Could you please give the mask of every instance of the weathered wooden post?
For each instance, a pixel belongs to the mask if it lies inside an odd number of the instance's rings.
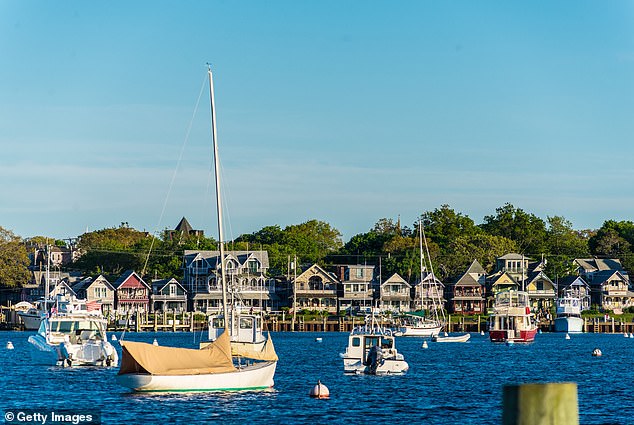
[[[539,384],[508,385],[504,387],[503,404],[503,425],[579,425],[577,389],[577,383],[546,383]]]

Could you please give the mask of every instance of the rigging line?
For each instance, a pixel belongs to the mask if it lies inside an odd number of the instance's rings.
[[[192,129],[194,118],[196,115],[205,86],[207,76],[205,74],[201,87],[187,130],[181,148],[179,155],[167,192],[162,208],[158,223],[157,224],[156,229],[160,228],[169,198],[173,187],[178,170],[182,161],[183,155]],[[143,276],[146,270],[154,243],[157,238],[153,237],[148,252],[141,274]],[[159,232],[157,229],[155,233]]]

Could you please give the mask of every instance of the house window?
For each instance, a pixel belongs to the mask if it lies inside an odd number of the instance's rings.
[[[250,273],[257,273],[258,271],[258,262],[255,260],[250,260],[248,263],[248,269]]]
[[[172,297],[176,296],[177,293],[176,288],[176,284],[170,284],[169,287],[169,293],[170,297]]]
[[[544,282],[542,281],[537,281],[536,286],[538,291],[540,291],[544,290]]]
[[[363,269],[359,268],[357,268],[356,271],[356,278],[363,278]]]

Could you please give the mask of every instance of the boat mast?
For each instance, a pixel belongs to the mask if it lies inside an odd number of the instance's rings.
[[[222,215],[219,162],[216,123],[215,101],[214,94],[213,77],[210,64],[208,64],[208,72],[210,92],[211,112],[211,121],[213,145],[214,168],[216,193],[217,214],[219,241],[219,248],[221,263],[220,278],[222,287],[224,323],[225,332],[229,330],[231,336],[231,329],[228,324],[229,320],[227,300],[227,292],[225,274],[225,269],[226,262],[224,248],[224,237]]]

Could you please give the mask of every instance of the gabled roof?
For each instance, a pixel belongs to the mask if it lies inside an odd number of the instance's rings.
[[[567,276],[558,280],[558,285],[560,292],[572,286],[582,286],[589,287],[588,283],[580,276]]]
[[[246,264],[247,261],[251,259],[255,259],[260,262],[262,268],[269,269],[269,260],[267,251],[225,251],[225,258],[233,258],[242,265]],[[213,269],[217,268],[217,266],[220,260],[220,251],[209,251],[187,250],[184,252],[185,266],[189,267],[194,260],[201,259],[205,260],[209,267]]]
[[[597,272],[593,275],[592,280],[592,284],[597,284],[609,281],[617,274],[617,279],[624,280],[622,281],[628,282],[628,279],[618,270],[604,270]]]
[[[114,282],[113,287],[116,289],[114,290],[119,289],[122,285],[132,277],[134,277],[148,289],[151,289],[149,285],[134,271],[133,270],[129,270],[125,272]]]
[[[394,274],[385,280],[381,285],[382,287],[386,285],[395,284],[401,284],[405,285],[409,288],[411,288],[411,285],[402,277],[397,273],[394,273]]]
[[[152,281],[151,286],[152,284],[152,292],[156,294],[156,293],[160,292],[169,284],[176,284],[181,287],[184,292],[188,292],[187,291],[175,278],[171,278],[167,279],[163,279]]]
[[[95,283],[98,282],[104,283],[109,289],[114,290],[113,286],[103,275],[99,275],[99,276],[95,278],[91,277],[88,277],[78,282],[73,286],[73,291],[78,292],[82,290],[86,290]]]
[[[321,276],[330,282],[335,283],[340,282],[334,274],[327,271],[317,264],[313,264],[307,269],[296,277],[296,280],[307,280],[311,277],[317,275]]]
[[[575,259],[574,262],[576,263],[587,272],[599,271],[604,270],[623,270],[623,267],[619,259],[608,259],[592,258],[590,259]]]
[[[554,282],[542,271],[535,271],[528,273],[528,274],[526,282],[527,284],[532,282],[540,278],[544,278],[543,279],[548,281],[549,282],[554,286]]]
[[[466,271],[465,274],[472,273],[481,274],[485,274],[486,276],[486,272],[479,262],[475,258],[469,267]]]

